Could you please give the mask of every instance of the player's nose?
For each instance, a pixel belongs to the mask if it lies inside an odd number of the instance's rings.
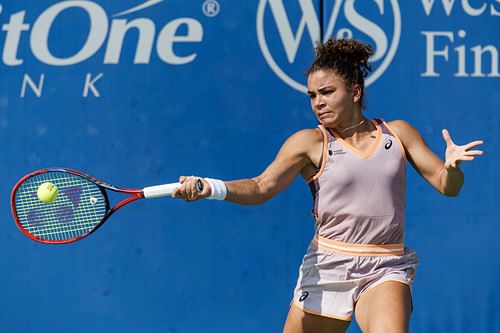
[[[326,104],[325,105],[324,99],[319,96],[315,98],[314,103],[314,107],[316,110],[320,110],[324,108]]]

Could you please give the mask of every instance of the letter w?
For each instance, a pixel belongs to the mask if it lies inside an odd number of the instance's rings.
[[[269,0],[270,7],[272,11],[289,63],[293,63],[295,59],[298,49],[301,40],[305,29],[307,26],[312,45],[320,38],[320,25],[312,0],[299,0],[300,7],[302,11],[302,15],[296,34],[294,35],[285,9],[282,0]]]
[[[441,0],[447,16],[450,16],[452,10],[454,6],[455,0]],[[426,15],[429,16],[432,12],[435,0],[422,0],[422,2]]]

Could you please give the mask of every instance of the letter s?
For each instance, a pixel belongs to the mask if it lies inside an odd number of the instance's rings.
[[[371,21],[367,19],[358,13],[355,8],[354,4],[356,0],[348,0],[345,2],[344,11],[345,15],[350,24],[357,28],[362,32],[370,37],[374,41],[375,45],[374,49],[374,53],[371,59],[374,62],[380,60],[386,54],[388,47],[388,42],[387,37],[383,29]],[[377,4],[381,14],[385,13],[384,12],[384,0],[374,0]]]

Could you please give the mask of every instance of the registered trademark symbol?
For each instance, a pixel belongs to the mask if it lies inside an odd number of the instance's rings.
[[[208,17],[214,17],[218,15],[220,11],[220,7],[219,3],[215,0],[205,0],[202,6],[203,13]]]

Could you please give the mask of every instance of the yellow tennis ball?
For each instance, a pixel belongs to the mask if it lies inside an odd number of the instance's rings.
[[[39,200],[45,203],[51,203],[55,201],[57,197],[58,191],[57,186],[49,182],[44,182],[46,183],[43,183],[38,187],[37,194]]]

